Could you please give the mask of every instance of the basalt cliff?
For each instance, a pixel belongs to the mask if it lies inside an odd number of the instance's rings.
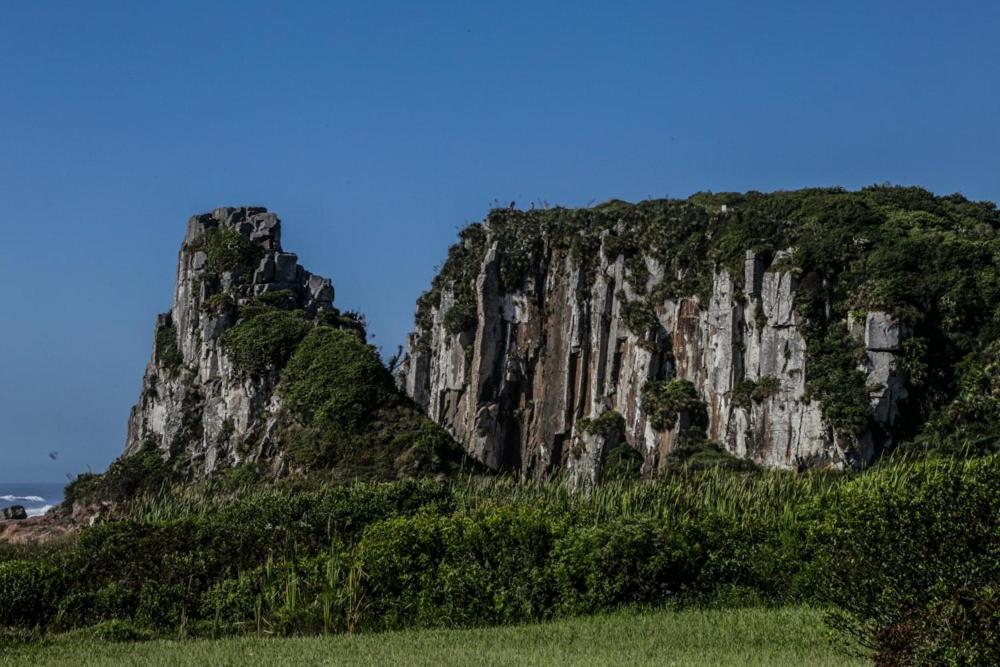
[[[180,252],[172,308],[155,319],[153,354],[144,375],[140,397],[131,412],[123,461],[145,460],[156,469],[163,460],[170,478],[197,479],[236,469],[251,477],[284,475],[315,470],[337,471],[344,478],[392,478],[403,475],[444,472],[464,457],[445,432],[420,414],[395,386],[373,347],[367,344],[363,317],[335,309],[332,281],[304,270],[295,254],[282,250],[279,217],[263,208],[230,206],[190,218]]]
[[[433,286],[418,302],[416,325],[397,375],[399,386],[470,453],[492,469],[511,469],[536,478],[562,471],[581,481],[597,481],[608,463],[628,456],[648,475],[665,467],[680,453],[714,450],[767,466],[856,468],[946,422],[961,396],[963,378],[953,370],[961,359],[973,359],[992,339],[996,319],[989,303],[996,285],[996,207],[955,197],[937,197],[916,188],[872,187],[855,193],[837,189],[767,194],[711,195],[630,204],[615,201],[590,209],[498,210],[464,230]]]

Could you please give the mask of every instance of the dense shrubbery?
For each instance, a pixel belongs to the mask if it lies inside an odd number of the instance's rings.
[[[275,435],[293,465],[334,481],[392,479],[416,475],[450,473],[472,463],[443,428],[427,419],[397,388],[374,347],[365,342],[358,318],[337,313],[332,318],[345,326],[332,326],[325,316],[310,322],[301,310],[278,310],[272,305],[254,303],[248,317],[223,334],[223,344],[238,367],[257,373],[278,370],[276,391],[284,408]]]
[[[836,510],[819,526],[820,550],[830,576],[824,596],[839,607],[841,623],[875,650],[879,664],[947,664],[992,665],[1000,663],[1000,457],[957,461],[932,461],[916,467],[889,468],[882,474],[862,476],[840,487],[835,502]]]
[[[115,519],[92,527],[63,547],[0,551],[0,626],[59,630],[101,624],[100,636],[205,635],[245,632],[290,634],[426,626],[458,626],[518,622],[599,611],[632,604],[834,603],[841,611],[840,623],[873,649],[883,664],[988,664],[996,661],[998,618],[996,582],[1000,576],[1000,508],[995,491],[1000,477],[1000,457],[967,462],[937,461],[886,464],[860,475],[732,471],[717,467],[665,477],[653,482],[610,484],[576,495],[557,483],[533,484],[487,479],[456,483],[410,481],[311,488],[286,485],[223,495],[216,487],[181,490],[133,501]]]
[[[281,368],[288,360],[301,340],[308,334],[312,326],[304,311],[286,311],[269,308],[252,316],[241,320],[222,335],[220,342],[228,357],[239,371],[248,375],[260,375],[271,369]]]

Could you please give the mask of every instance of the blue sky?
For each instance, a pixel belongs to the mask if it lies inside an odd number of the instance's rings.
[[[260,204],[280,213],[285,244],[311,270],[334,279],[338,306],[366,312],[374,342],[391,352],[410,328],[415,298],[425,289],[461,224],[482,218],[493,202],[584,204],[616,197],[631,200],[709,190],[785,189],[811,185],[917,184],[978,199],[1000,200],[1000,6],[992,2],[454,2],[4,2],[0,14],[0,481],[52,481],[86,469],[102,470],[123,447],[126,420],[150,352],[154,315],[169,308],[177,251],[188,216],[225,204]]]

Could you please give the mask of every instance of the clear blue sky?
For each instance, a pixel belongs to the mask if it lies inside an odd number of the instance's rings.
[[[499,2],[36,2],[3,2],[0,24],[0,481],[47,481],[89,468],[100,471],[122,450],[129,407],[136,400],[150,348],[154,315],[169,308],[177,251],[187,216],[224,204],[261,204],[278,212],[285,222],[285,243],[310,270],[333,278],[339,307],[365,311],[375,342],[390,352],[410,328],[415,298],[425,289],[460,224],[482,218],[493,201],[581,205],[614,197],[631,200],[705,190],[779,189],[813,185],[857,186],[888,181],[997,201],[1000,194],[1000,5],[993,2]]]

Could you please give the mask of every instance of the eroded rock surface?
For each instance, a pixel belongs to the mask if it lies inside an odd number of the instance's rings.
[[[624,418],[626,441],[643,455],[646,472],[658,470],[688,424],[683,413],[671,430],[654,430],[642,407],[642,390],[648,380],[684,379],[694,384],[708,411],[706,436],[734,454],[768,466],[784,468],[856,466],[871,458],[875,449],[885,445],[885,432],[839,433],[824,420],[820,402],[806,398],[806,382],[810,369],[801,318],[795,310],[796,276],[782,268],[786,252],[767,259],[748,250],[740,286],[725,269],[714,272],[709,299],[694,295],[654,302],[656,326],[638,334],[628,328],[624,308],[648,292],[662,279],[664,270],[653,257],[645,257],[647,283],[641,291],[629,282],[622,257],[608,261],[604,235],[599,265],[590,273],[563,248],[547,247],[517,290],[503,292],[499,272],[501,251],[494,241],[483,259],[475,282],[476,324],[469,330],[450,334],[445,319],[456,297],[447,286],[431,309],[430,327],[409,336],[407,355],[398,373],[399,385],[475,456],[492,468],[510,468],[538,478],[563,469],[590,481],[598,478],[607,438],[580,431],[580,423],[614,410]],[[877,423],[890,427],[897,414],[897,402],[906,397],[906,380],[897,358],[904,331],[885,313],[871,312],[864,323],[851,323],[851,331],[864,340],[870,395]],[[763,387],[751,399],[737,400],[739,385]]]

